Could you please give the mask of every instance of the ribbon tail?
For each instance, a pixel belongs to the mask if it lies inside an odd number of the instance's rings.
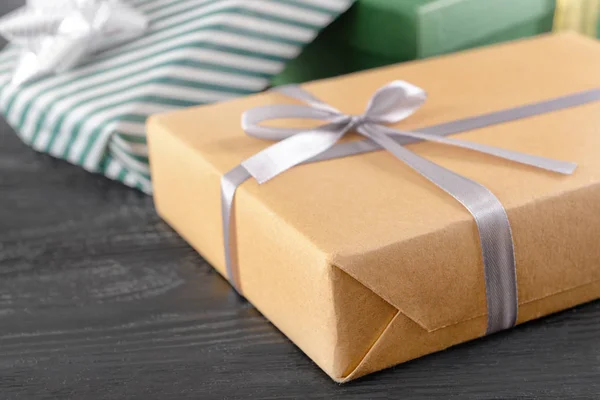
[[[344,117],[341,121],[328,124],[321,127],[298,134],[276,143],[242,162],[242,166],[261,184],[266,182],[285,171],[310,159],[326,151],[338,142],[346,133],[350,129],[351,123]]]
[[[487,334],[510,328],[516,324],[518,309],[516,272],[516,266],[511,228],[505,209],[495,195],[482,185],[423,158],[400,145],[391,137],[371,125],[362,127],[361,132],[440,188],[449,194],[462,204],[472,215],[476,223],[480,239],[484,265],[488,319]]]
[[[425,140],[468,149],[518,163],[531,166],[553,172],[569,175],[573,173],[577,166],[576,163],[562,161],[519,152],[453,138],[420,132],[410,131],[401,131],[381,126],[377,128],[388,135],[392,135],[408,137],[416,139]]]

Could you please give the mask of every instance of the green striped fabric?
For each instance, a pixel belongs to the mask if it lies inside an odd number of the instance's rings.
[[[142,38],[99,54],[77,69],[15,88],[9,84],[20,50],[10,46],[0,52],[0,109],[22,140],[38,151],[45,152],[148,193],[152,193],[145,133],[145,121],[149,115],[184,107],[221,101],[263,90],[274,76],[282,70],[286,62],[296,57],[304,45],[312,41],[319,31],[350,6],[353,0],[127,0],[150,19],[150,30]]]

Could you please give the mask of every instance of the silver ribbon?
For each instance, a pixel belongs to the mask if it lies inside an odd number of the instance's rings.
[[[505,209],[497,198],[484,186],[422,157],[404,147],[407,143],[426,140],[464,148],[553,172],[570,175],[576,168],[575,164],[447,137],[446,135],[527,117],[600,100],[600,90],[594,90],[453,122],[415,131],[403,131],[390,128],[384,125],[397,123],[413,114],[426,101],[426,93],[420,88],[405,81],[394,81],[377,90],[369,102],[366,111],[360,115],[347,115],[296,86],[284,86],[274,90],[301,101],[307,105],[270,105],[247,110],[242,117],[242,127],[247,134],[256,138],[279,141],[246,160],[223,176],[221,182],[222,212],[226,268],[229,279],[236,290],[241,293],[235,237],[234,197],[237,189],[243,182],[252,177],[262,184],[294,166],[304,163],[348,156],[383,149],[389,152],[453,197],[471,213],[477,225],[483,257],[488,317],[487,334],[512,327],[516,323],[518,307],[515,257],[511,228]],[[265,121],[285,118],[304,118],[327,121],[324,125],[309,130],[271,127],[259,125]],[[367,140],[336,144],[349,131],[356,131]]]
[[[119,0],[28,0],[27,5],[5,16],[0,19],[0,34],[10,42],[22,47],[22,54],[13,75],[12,84],[16,86],[52,73],[61,73],[78,65],[89,55],[124,43],[142,35],[148,27],[148,19],[142,14]]]

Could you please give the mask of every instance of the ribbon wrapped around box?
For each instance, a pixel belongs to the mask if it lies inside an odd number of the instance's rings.
[[[596,41],[568,33],[506,44],[435,59],[389,67],[270,92],[225,103],[155,116],[149,121],[150,155],[158,212],[268,318],[336,381],[345,381],[600,297],[600,250],[596,244],[600,229],[600,164],[599,149],[600,101],[600,46]],[[353,129],[364,137],[341,138]],[[283,140],[275,144],[254,137]],[[290,96],[308,104],[290,103]],[[314,118],[328,122],[308,121],[303,118]]]
[[[352,4],[353,0],[28,0],[26,6],[0,18],[0,34],[11,42],[0,54],[0,110],[22,140],[33,148],[146,192],[152,192],[149,170],[145,123],[149,115],[195,105],[213,103],[263,91],[290,60],[326,26]]]

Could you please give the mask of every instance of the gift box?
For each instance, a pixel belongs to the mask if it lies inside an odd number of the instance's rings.
[[[485,335],[490,326],[490,282],[478,232],[481,226],[462,205],[386,151],[374,151],[297,165],[263,185],[251,179],[239,185],[230,222],[224,222],[226,177],[239,170],[240,163],[273,144],[245,135],[239,118],[252,108],[295,103],[279,92],[272,91],[219,104],[199,107],[151,117],[148,129],[156,207],[160,215],[224,276],[236,283],[243,296],[322,368],[334,381],[343,382]],[[572,175],[561,175],[466,149],[427,142],[407,144],[402,148],[489,188],[505,208],[514,241],[515,293],[499,285],[518,309],[515,323],[523,323],[600,297],[600,249],[597,244],[600,233],[600,134],[600,43],[571,33],[545,36],[303,84],[306,91],[350,115],[351,124],[359,120],[366,102],[379,87],[400,78],[427,91],[428,99],[420,109],[394,127],[405,132],[434,132],[433,126],[450,132],[458,119],[466,129],[447,137],[575,163],[579,166]],[[287,119],[267,124],[271,128],[314,127],[312,122]],[[237,269],[232,277],[226,255],[232,246],[236,248]],[[353,136],[338,146],[366,144]],[[480,114],[493,123],[478,125]],[[563,103],[583,98],[587,101],[567,106]]]
[[[141,37],[91,56],[77,68],[44,77],[35,81],[17,85],[12,84],[15,67],[21,57],[22,49],[14,44],[0,53],[0,110],[24,142],[38,150],[150,193],[152,189],[149,174],[145,124],[148,115],[194,105],[217,102],[261,91],[270,84],[272,77],[281,71],[287,61],[296,57],[303,46],[313,40],[320,30],[348,8],[353,0],[254,0],[132,0],[125,2],[148,19],[148,29]],[[23,9],[5,17],[3,27],[25,41],[33,26],[47,17],[50,28],[58,24],[47,11]],[[49,5],[45,2],[31,2],[28,7]]]
[[[321,36],[303,51],[299,58],[289,64],[283,72],[274,79],[275,84],[308,81],[419,58],[423,58],[544,33],[552,29],[556,0],[460,0],[456,1],[436,0],[358,0],[351,9],[325,30]]]

